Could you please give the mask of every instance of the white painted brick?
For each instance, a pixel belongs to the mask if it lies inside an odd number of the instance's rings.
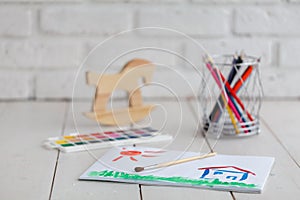
[[[142,89],[142,93],[144,97],[163,97],[180,98],[190,96],[196,97],[199,92],[199,89],[201,81],[201,77],[196,73],[191,71],[187,71],[178,69],[172,70],[174,69],[168,69],[170,70],[159,72],[154,72],[153,82],[147,86]]]
[[[248,3],[275,3],[282,2],[282,0],[192,0],[192,2],[205,3],[239,3],[243,4]]]
[[[279,52],[279,61],[281,66],[284,67],[295,67],[299,68],[300,62],[300,58],[299,54],[300,50],[300,40],[294,39],[292,40],[283,41],[280,43]]]
[[[0,35],[3,36],[18,36],[16,37],[23,36],[29,36],[31,33],[32,24],[31,15],[31,11],[27,9],[19,8],[15,8],[2,6],[0,9]]]
[[[21,98],[24,99],[29,98],[33,96],[33,82],[32,73],[24,71],[8,70],[1,70],[0,73],[0,98],[3,99],[17,99]]]
[[[46,8],[41,10],[41,20],[40,25],[42,30],[46,32],[53,33],[70,35],[75,34],[114,34],[127,29],[131,28],[131,14],[133,13],[126,10],[131,8],[125,5],[114,5],[116,6],[109,5],[107,6],[104,5],[100,6],[79,6],[57,7]]]
[[[108,2],[112,3],[110,2],[125,3],[141,3],[145,4],[150,3],[148,4],[158,3],[156,4],[161,3],[181,3],[185,2],[183,3],[190,1],[188,0],[95,0],[93,1],[102,2]]]
[[[175,71],[169,71],[155,72],[152,84],[142,88],[142,93],[145,98],[150,97],[170,97],[174,98],[179,97],[195,96],[195,93],[198,94],[201,81],[201,77],[196,73],[189,71],[185,71],[179,70],[179,73]],[[262,68],[261,73],[262,80],[265,97],[300,97],[300,92],[297,84],[295,84],[298,80],[300,76],[300,70],[294,70],[292,74],[288,70],[280,69]],[[60,98],[71,98],[73,89],[76,71],[57,71],[47,72],[47,71],[38,73],[36,80],[37,87],[36,92],[37,98],[51,98],[55,99]],[[84,73],[80,73],[79,78],[75,85],[74,99],[85,98],[92,100],[95,92],[94,88],[86,85],[85,80]],[[121,93],[113,96],[119,98]],[[12,86],[7,87],[11,88]]]
[[[234,54],[235,52],[239,52],[243,50],[248,55],[252,56],[261,57],[261,67],[272,66],[271,54],[272,50],[272,41],[264,39],[257,39],[253,38],[239,39],[230,38],[230,39],[206,40],[197,40],[211,55]],[[188,59],[196,65],[200,65],[203,63],[202,58],[204,54],[200,47],[191,42],[185,44],[185,55],[187,59]],[[191,69],[191,66],[185,65],[186,69]]]
[[[92,0],[93,2],[102,3],[154,3],[152,2],[159,3],[170,3],[185,2],[183,1],[187,2],[190,0]],[[11,2],[20,3],[18,2],[22,3],[27,2],[25,3],[32,2],[30,3],[34,2],[36,3],[43,2],[41,3],[45,2],[50,3],[48,2],[55,3],[63,3],[68,2],[66,3],[73,2],[86,2],[86,0],[0,0],[0,2],[3,2],[8,3],[6,2],[13,3]]]
[[[167,65],[171,67],[176,64],[177,57],[169,52],[175,52],[181,54],[181,45],[180,41],[173,39],[169,39],[151,38],[147,37],[143,38],[139,38],[133,37],[129,35],[124,35],[117,38],[112,39],[98,46],[89,56],[86,62],[85,66],[87,69],[99,72],[102,72],[109,63],[112,62],[111,67],[108,68],[108,72],[116,72],[120,71],[123,66],[131,59],[138,58],[145,59],[157,64]],[[99,42],[93,41],[88,44],[88,49],[90,50],[94,48]],[[157,70],[161,70],[163,67],[158,65]]]
[[[135,21],[139,27],[146,26],[161,26],[176,29],[195,37],[212,54],[232,53],[243,48],[247,54],[262,57],[261,71],[265,97],[300,97],[298,82],[300,75],[298,51],[300,53],[300,30],[298,26],[300,19],[300,6],[296,4],[283,3],[279,4],[280,0],[247,0],[243,1],[235,0],[191,0],[199,4],[190,4],[189,0],[177,4],[178,0],[159,1],[142,0],[142,4],[125,4],[125,2],[141,2],[136,0],[126,0],[111,5],[108,0],[96,0],[91,4],[62,4],[72,0],[50,0],[51,4],[34,4],[32,8],[23,4],[2,5],[0,9],[0,84],[0,99],[23,99],[32,98],[34,94],[41,99],[52,99],[71,98],[75,79],[76,69],[87,52],[83,52],[83,44],[88,41],[85,50],[90,49],[97,43],[98,38],[89,36],[100,36],[99,42],[103,40],[105,35],[110,35],[132,27]],[[185,65],[180,58],[169,53],[151,50],[145,50],[124,55],[113,63],[113,68],[110,72],[117,72],[129,60],[136,57],[148,59],[153,62],[167,65],[180,73],[165,68],[159,67],[155,72],[153,80],[155,84],[142,89],[144,97],[175,97],[168,89],[172,90],[178,97],[194,96],[193,91],[197,91],[201,80],[190,66]],[[120,37],[107,44],[101,50],[96,50],[86,64],[84,70],[101,71],[106,64],[116,57],[127,51],[143,47],[155,47],[170,50],[185,56],[195,64],[202,63],[202,51],[174,34],[148,31],[147,33],[136,33],[128,37]],[[84,72],[82,72],[76,85],[75,98],[86,98],[92,100],[94,93],[94,88],[86,85],[85,81]],[[35,21],[40,21],[39,28],[44,32],[34,32],[36,27]],[[40,12],[41,20],[35,18],[37,8]],[[233,30],[236,35],[231,34],[231,22],[234,22]],[[29,0],[15,0],[14,2],[29,2]],[[275,50],[276,45],[274,41],[279,44],[279,51]],[[46,0],[34,0],[31,2],[46,2]],[[291,0],[287,2],[299,2],[299,0]],[[38,72],[28,70],[38,68]],[[0,2],[11,2],[7,0],[0,0]],[[137,10],[138,15],[132,19]],[[13,38],[30,36],[30,38]],[[123,95],[115,94],[117,98]],[[230,1],[231,5],[224,5]],[[235,11],[233,17],[231,11]],[[278,68],[273,67],[278,64]]]
[[[236,9],[234,29],[236,33],[243,34],[250,34],[273,35],[300,35],[300,29],[298,25],[300,20],[300,7],[298,6],[289,7],[279,6],[271,6],[269,7],[245,7]]]
[[[299,83],[298,85],[297,83],[299,82],[300,74],[300,70],[298,69],[294,69],[293,71],[282,69],[272,69],[268,68],[270,69],[262,69],[261,76],[262,74],[262,82],[265,95],[265,97],[300,97]]]
[[[82,70],[79,74],[78,78],[74,85],[76,74],[76,70],[58,70],[56,71],[44,71],[37,73],[36,78],[36,94],[37,98],[51,98],[64,98],[71,99],[72,95],[73,87],[75,87],[74,92],[75,90],[74,97],[76,99],[85,98],[89,99],[93,99],[94,97],[95,88],[91,86],[86,85],[85,76],[85,70]],[[195,92],[198,92],[200,81],[199,82],[200,77],[196,73],[170,69],[167,71],[155,71],[152,82],[149,86],[142,87],[142,93],[144,97],[171,97],[175,98],[176,96],[180,97],[193,96]],[[124,97],[125,92],[118,92],[113,94],[113,97],[116,98]]]
[[[58,70],[54,71],[42,71],[36,74],[36,94],[37,98],[65,98],[70,99],[72,98],[73,88],[74,86],[74,96],[76,99],[81,98],[88,98],[92,99],[94,95],[94,88],[86,85],[85,76],[85,72],[80,73],[77,80],[76,77],[77,70]]]
[[[158,3],[178,3],[187,2],[190,0],[124,0],[124,2],[131,2],[142,3],[140,2],[147,3],[155,3],[153,2]],[[102,0],[97,0],[100,1]]]
[[[181,5],[176,7],[172,6],[162,7],[155,6],[157,7],[149,6],[144,9],[139,9],[138,23],[138,27],[151,26],[169,28],[177,30],[182,32],[186,34],[199,36],[220,36],[227,35],[229,32],[230,10],[229,12],[228,8],[213,7],[193,6]]]
[[[36,67],[41,67],[45,68],[50,67],[76,67],[80,63],[82,59],[81,50],[81,46],[73,42],[65,42],[56,40],[52,42],[39,42],[35,41],[31,42],[25,41],[26,42],[20,41],[0,41],[0,67],[23,67],[27,68]]]
[[[5,3],[46,3],[44,2],[51,3],[63,3],[68,2],[66,3],[71,2],[84,2],[84,0],[0,0],[0,2]]]

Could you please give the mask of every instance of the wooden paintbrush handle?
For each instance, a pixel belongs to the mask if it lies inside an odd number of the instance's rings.
[[[212,153],[210,153],[203,155],[187,158],[175,161],[172,161],[156,165],[155,168],[167,167],[168,166],[179,164],[191,161],[205,158],[209,157],[214,156],[218,153],[214,152]]]

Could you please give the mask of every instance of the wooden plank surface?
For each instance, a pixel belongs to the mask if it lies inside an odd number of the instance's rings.
[[[109,149],[101,149],[99,150],[93,150],[89,152],[60,153],[59,156],[56,174],[54,182],[52,195],[51,198],[53,200],[70,199],[74,200],[79,199],[87,199],[91,200],[95,199],[126,199],[135,200],[140,199],[139,185],[133,184],[116,183],[95,181],[78,181],[79,176],[99,158]],[[66,134],[74,132],[87,133],[91,131],[101,131],[97,123],[83,116],[82,113],[90,110],[91,103],[79,103],[74,103],[74,113],[72,113],[72,109],[69,109],[66,126],[64,132]],[[76,125],[75,125],[73,116],[75,119]]]
[[[286,148],[290,155],[300,167],[300,129],[299,131],[300,101],[291,101],[277,102],[272,101],[270,102],[264,102],[261,113],[268,125],[271,130],[275,135],[283,146]]]
[[[149,120],[151,125],[156,128],[161,127],[163,132],[170,134],[174,136],[174,141],[168,145],[164,146],[164,148],[182,151],[194,151],[198,152],[200,151],[205,153],[210,151],[204,139],[197,134],[197,124],[195,119],[186,102],[178,102],[174,101],[172,102],[159,102],[160,106],[151,114],[153,120]],[[160,199],[170,199],[174,200],[185,199],[232,199],[229,192],[222,192],[191,188],[176,187],[158,186],[152,186],[142,185],[142,196],[143,200]],[[161,123],[166,120],[166,124]]]
[[[42,148],[42,141],[49,137],[52,137],[60,133],[64,119],[65,103],[52,103],[30,102],[16,102],[14,103],[1,103],[0,112],[0,140],[4,141],[0,146],[1,163],[0,166],[0,199],[17,199],[44,200],[49,199],[50,190],[57,156],[57,152]]]
[[[271,126],[263,123],[261,123],[261,134],[250,137],[238,138],[222,138],[217,141],[213,138],[209,138],[208,140],[211,144],[215,144],[217,142],[214,150],[221,154],[243,155],[264,156],[268,156],[275,157],[275,163],[272,170],[262,194],[254,194],[234,193],[235,199],[298,199],[300,195],[300,171],[298,167],[295,163],[290,157],[288,153],[278,140],[274,136],[267,127]],[[263,113],[261,118],[264,118]],[[265,119],[266,123],[269,122]],[[192,101],[191,104],[195,104]]]
[[[66,103],[26,102],[16,102],[14,103],[0,103],[0,140],[5,141],[0,147],[2,160],[0,167],[0,199],[49,199],[58,151],[52,150],[47,150],[41,147],[42,141],[49,137],[57,136],[62,132],[66,107]],[[275,157],[275,164],[262,194],[250,194],[234,193],[235,199],[297,199],[300,195],[300,178],[299,161],[299,151],[297,129],[297,120],[300,113],[300,102],[268,102],[263,104],[261,115],[263,119],[262,128],[262,134],[247,138],[228,138],[219,140],[214,148],[218,153],[229,154],[271,156]],[[138,184],[129,184],[89,181],[78,181],[78,177],[98,158],[107,150],[96,150],[89,152],[59,154],[57,166],[51,195],[51,199],[140,199],[140,189]],[[198,151],[203,144],[202,152],[206,152],[210,149],[203,141],[202,136],[195,134],[196,121],[191,109],[183,102],[180,107],[177,102],[161,102],[168,113],[164,131],[176,135],[174,142],[163,147],[180,150]],[[148,186],[141,185],[142,199],[193,199],[197,198],[218,199],[232,199],[230,193],[188,188]],[[90,109],[90,103],[83,103],[75,104],[76,110],[74,114],[77,119],[77,127],[80,132],[95,130],[100,130],[97,124],[83,117],[81,113]],[[160,127],[165,117],[161,108],[152,113],[152,121],[146,120],[142,123]],[[68,116],[64,132],[74,132],[73,114],[69,108]],[[182,114],[182,123],[177,119]],[[209,138],[209,142],[214,143],[215,139]],[[157,144],[160,148],[162,144]]]

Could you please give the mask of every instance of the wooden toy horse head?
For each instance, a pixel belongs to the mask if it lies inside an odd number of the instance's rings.
[[[152,78],[155,67],[153,64],[146,60],[140,59],[133,59],[126,64],[123,68],[120,73],[116,74],[101,75],[91,72],[87,72],[87,84],[96,86],[96,90],[95,97],[93,105],[93,111],[85,114],[88,118],[98,121],[100,124],[107,125],[124,125],[139,121],[145,118],[149,114],[154,105],[143,105],[143,102],[139,82],[141,78],[145,85],[146,84],[150,83]],[[107,104],[113,92],[119,89],[127,91],[129,99],[129,104],[127,108],[107,110]]]

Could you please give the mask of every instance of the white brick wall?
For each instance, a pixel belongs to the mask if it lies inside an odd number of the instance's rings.
[[[181,42],[178,42],[178,38],[169,39],[161,38],[157,38],[147,37],[143,39],[129,38],[131,34],[137,34],[134,30],[134,33],[129,33],[113,39],[109,40],[102,44],[100,44],[97,40],[89,42],[87,49],[90,50],[94,47],[99,44],[95,51],[89,56],[86,67],[94,71],[102,71],[107,64],[116,59],[117,60],[110,65],[112,66],[108,71],[116,72],[120,71],[122,66],[129,60],[133,58],[142,58],[150,61],[154,63],[160,63],[171,66],[175,66],[177,63],[177,57],[169,53],[162,51],[157,50],[160,49],[166,49],[181,54]],[[116,57],[123,54],[125,54],[119,58]],[[158,67],[159,71],[162,67]],[[142,31],[145,32],[149,33],[149,31]],[[101,64],[102,68],[99,68]]]
[[[27,9],[19,8],[16,7],[12,8],[7,8],[3,7],[1,8],[0,9],[0,25],[1,29],[0,30],[0,35],[2,36],[17,37],[29,36],[31,33],[31,26],[32,22],[31,15],[31,11]]]
[[[73,94],[74,97],[79,99],[84,98],[88,98],[92,99],[94,96],[94,88],[86,85],[85,83],[84,74],[81,72],[77,80],[76,78],[77,70],[66,70],[52,71],[47,70],[41,71],[36,73],[36,97],[39,99],[71,99]],[[74,88],[74,94],[72,93]]]
[[[279,64],[283,66],[288,67],[295,68],[290,70],[300,69],[299,68],[300,58],[299,53],[300,55],[300,40],[294,39],[290,39],[288,40],[284,40],[280,42],[279,51]]]
[[[262,67],[270,67],[273,65],[272,60],[272,42],[270,39],[254,38],[227,38],[225,39],[199,39],[198,42],[202,44],[210,54],[216,55],[223,54],[233,53],[239,50],[244,50],[247,54],[259,57],[262,56]],[[189,57],[196,63],[202,62],[202,58],[199,54],[199,48],[191,43],[186,43],[185,52],[185,56]]]
[[[33,90],[34,86],[34,82],[32,73],[28,72],[21,71],[15,70],[1,70],[0,77],[0,98],[3,99],[9,99],[13,98],[20,99],[24,99],[33,98],[34,92]]]
[[[120,6],[109,6],[105,5],[95,6],[82,6],[77,6],[63,7],[58,6],[49,8],[42,9],[40,12],[40,22],[41,30],[47,33],[60,34],[68,35],[85,34],[101,34],[105,35],[114,34],[132,27],[132,13],[125,11],[129,8],[126,6],[118,7]]]
[[[230,26],[230,11],[227,7],[223,8],[208,6],[203,7],[201,6],[196,6],[185,5],[181,6],[169,6],[159,7],[151,6],[143,8],[138,11],[139,13],[137,19],[137,26],[154,26],[170,28],[174,28],[189,35],[196,36],[203,36],[210,37],[225,36],[229,34]]]
[[[280,5],[275,5],[277,6],[259,7],[255,6],[255,7],[240,8],[236,9],[235,18],[234,29],[235,33],[240,34],[265,35],[287,35],[291,36],[300,34],[300,30],[298,26],[300,20],[300,16],[299,7],[294,7],[288,6],[288,7]]]
[[[94,46],[115,34],[135,27],[158,26],[179,30],[191,36],[205,47],[212,54],[232,53],[244,49],[248,54],[262,57],[262,73],[265,95],[272,98],[285,97],[300,98],[300,92],[297,82],[300,77],[300,0],[182,0],[157,0],[153,1],[147,0],[95,0],[86,2],[82,0],[0,0],[0,99],[54,99],[71,98],[75,74],[80,64]],[[150,31],[140,31],[116,37],[95,51],[87,61],[84,67],[95,71],[102,71],[109,62],[124,53],[142,47],[156,47],[170,50],[186,57],[197,65],[202,62],[201,55],[201,49],[182,37],[167,31]],[[182,59],[169,53],[150,50],[141,50],[132,52],[121,57],[112,64],[113,68],[110,72],[117,72],[127,60],[137,57],[145,58],[157,63],[161,63],[181,72],[189,80],[193,87],[197,88],[197,78],[193,72],[192,68],[184,63]],[[155,80],[164,84],[168,84],[181,96],[192,95],[189,90],[176,76],[160,66],[155,75]],[[77,92],[75,98],[91,98],[94,90],[85,85],[83,69],[76,86]],[[154,86],[144,91],[146,97],[157,96],[171,96],[164,89],[158,90]]]
[[[82,60],[82,54],[80,45],[75,41],[71,42],[59,41],[55,40],[51,41],[40,40],[42,41],[26,41],[22,40],[14,41],[8,41],[2,40],[0,43],[0,67],[26,68],[46,68],[69,67],[76,67]]]

